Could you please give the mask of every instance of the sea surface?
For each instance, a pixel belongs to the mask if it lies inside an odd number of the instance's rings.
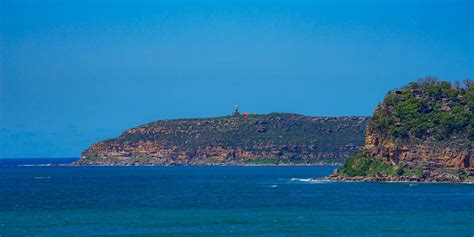
[[[68,163],[74,159],[18,160],[6,159],[0,161],[0,236],[87,236],[91,235],[110,236],[124,235],[165,236],[325,236],[474,236],[474,185],[464,184],[432,184],[345,182],[309,182],[306,178],[326,176],[336,167],[84,167],[62,166],[30,166],[48,163]]]

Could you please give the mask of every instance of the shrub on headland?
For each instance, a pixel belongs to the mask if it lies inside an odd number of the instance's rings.
[[[371,119],[369,126],[372,130],[384,135],[389,139],[400,140],[424,139],[431,137],[437,140],[442,140],[447,139],[455,134],[466,134],[470,139],[474,139],[474,83],[470,80],[464,80],[464,86],[460,86],[460,83],[452,83],[445,81],[440,81],[432,77],[428,77],[415,82],[411,83],[401,89],[389,92],[378,110]]]
[[[381,174],[389,176],[393,176],[397,175],[396,169],[387,162],[383,161],[382,159],[360,155],[356,155],[346,160],[345,164],[340,168],[340,174],[350,177],[360,176],[367,177],[374,177],[378,174]]]
[[[372,177],[383,176],[398,177],[402,176],[415,177],[422,177],[423,175],[421,168],[415,167],[410,167],[404,164],[393,165],[388,162],[376,157],[372,157],[361,155],[355,155],[346,160],[346,161],[339,171],[339,175],[350,177]]]

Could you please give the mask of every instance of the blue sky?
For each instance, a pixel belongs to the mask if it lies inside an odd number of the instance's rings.
[[[445,80],[460,80],[474,77],[474,1],[405,0],[389,1],[147,1],[49,1],[0,0],[0,157],[78,157],[81,151],[97,140],[118,136],[123,130],[155,120],[178,118],[223,116],[230,113],[234,104],[238,104],[241,110],[260,113],[289,112],[319,116],[370,115],[376,105],[389,90],[428,75],[435,75]]]

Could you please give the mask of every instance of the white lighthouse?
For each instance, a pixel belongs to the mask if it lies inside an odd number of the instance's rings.
[[[239,111],[238,112],[238,107],[236,104],[234,107],[234,112],[233,110],[232,116],[240,116],[241,115]]]

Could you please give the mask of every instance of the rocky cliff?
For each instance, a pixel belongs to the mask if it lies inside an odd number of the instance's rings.
[[[353,154],[364,142],[364,133],[368,117],[314,117],[282,113],[273,113],[264,115],[230,116],[216,118],[167,120],[154,122],[128,130],[116,138],[102,141],[94,144],[82,153],[77,165],[296,165],[337,164]]]
[[[472,178],[471,174],[474,167],[474,118],[473,114],[474,100],[474,88],[471,81],[466,81],[464,87],[451,85],[451,83],[439,81],[433,78],[427,78],[416,83],[412,83],[403,88],[389,92],[382,103],[378,105],[368,124],[365,139],[365,143],[356,156],[352,157],[341,169],[333,174],[330,179],[397,181],[454,181],[458,182],[467,181]]]

